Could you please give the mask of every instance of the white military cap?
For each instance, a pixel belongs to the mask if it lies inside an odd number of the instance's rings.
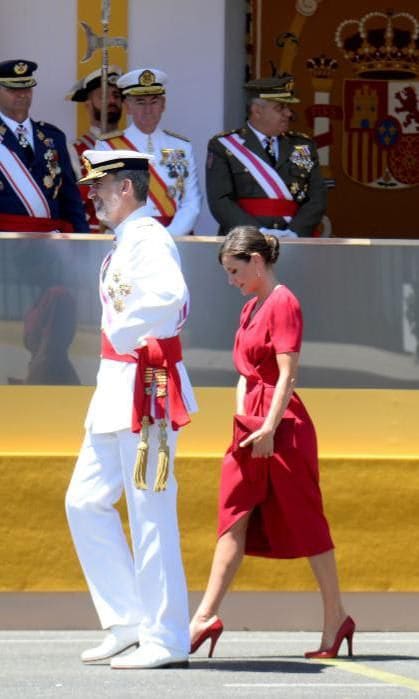
[[[122,91],[122,95],[161,95],[165,94],[165,86],[168,80],[166,73],[158,69],[142,67],[124,74],[117,81],[117,85]]]
[[[79,179],[79,183],[88,183],[105,176],[123,170],[137,170],[148,171],[149,160],[153,157],[149,154],[146,154],[130,150],[118,150],[106,151],[84,150],[82,160],[87,172],[86,176]]]
[[[77,102],[84,102],[88,99],[89,92],[101,86],[102,74],[101,68],[98,68],[76,82],[65,97],[65,99]],[[108,85],[115,85],[122,72],[121,68],[115,65],[110,65],[108,68]]]

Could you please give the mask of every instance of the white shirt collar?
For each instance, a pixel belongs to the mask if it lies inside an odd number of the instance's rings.
[[[124,229],[126,224],[130,221],[142,217],[142,210],[143,206],[136,209],[123,220],[114,230],[115,237],[117,242],[120,238]]]
[[[269,138],[266,135],[259,131],[249,122],[247,124],[250,129],[251,129],[258,139],[264,148],[264,142],[266,138]]]
[[[251,129],[256,136],[260,142],[263,148],[265,148],[266,141],[265,139],[270,138],[270,137],[257,130],[250,122],[247,122],[248,127]],[[278,138],[274,137],[275,141],[274,139],[273,147],[275,154],[276,157],[278,157]]]
[[[162,129],[158,126],[155,130],[155,131],[149,134],[147,134],[143,132],[132,122],[128,127],[126,131],[128,132],[130,130],[135,133],[138,137],[144,139],[145,142],[149,136],[150,137],[154,140],[154,139],[158,139],[162,133]]]
[[[0,116],[6,125],[12,132],[16,137],[16,130],[20,123],[26,128],[27,138],[31,147],[34,151],[34,139],[32,123],[29,117],[22,122],[18,122],[0,112]]]
[[[0,116],[1,118],[11,131],[15,134],[17,127],[21,124],[24,126],[29,134],[32,134],[32,126],[31,121],[29,117],[22,122],[15,121],[15,120],[7,116],[0,112]]]

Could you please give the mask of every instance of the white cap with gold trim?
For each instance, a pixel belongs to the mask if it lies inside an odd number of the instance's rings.
[[[84,150],[82,158],[84,167],[86,168],[87,174],[79,180],[79,183],[91,183],[98,179],[102,178],[108,174],[112,174],[122,170],[131,170],[148,171],[149,167],[149,162],[153,156],[135,151],[121,150],[104,151]]]
[[[117,85],[122,91],[122,95],[165,95],[165,86],[168,80],[166,73],[158,69],[142,67],[124,74],[117,81]]]

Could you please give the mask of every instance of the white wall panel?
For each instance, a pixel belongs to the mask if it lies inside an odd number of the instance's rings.
[[[76,0],[4,0],[0,0],[0,60],[19,58],[36,61],[40,66],[37,72],[38,84],[34,89],[33,105],[31,114],[34,118],[49,121],[63,129],[68,137],[73,137],[75,129],[75,106],[64,100],[64,95],[76,79],[76,31],[77,13]]]

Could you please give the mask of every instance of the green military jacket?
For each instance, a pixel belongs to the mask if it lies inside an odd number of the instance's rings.
[[[279,137],[279,159],[274,168],[287,186],[299,207],[297,212],[289,223],[282,217],[263,216],[255,217],[239,207],[238,200],[242,198],[257,198],[266,197],[265,193],[244,165],[219,141],[220,137],[228,134],[218,134],[209,141],[206,170],[206,184],[208,204],[212,214],[220,225],[219,234],[224,235],[232,228],[238,225],[253,225],[257,227],[274,228],[281,230],[289,228],[300,236],[307,237],[311,235],[320,222],[327,205],[326,187],[320,169],[318,157],[314,142],[304,134],[289,131],[286,135]],[[248,126],[229,132],[238,134],[243,140],[243,145],[269,164],[269,159],[256,135]],[[303,165],[300,158],[293,157],[295,146],[308,146],[310,154],[309,167]]]

